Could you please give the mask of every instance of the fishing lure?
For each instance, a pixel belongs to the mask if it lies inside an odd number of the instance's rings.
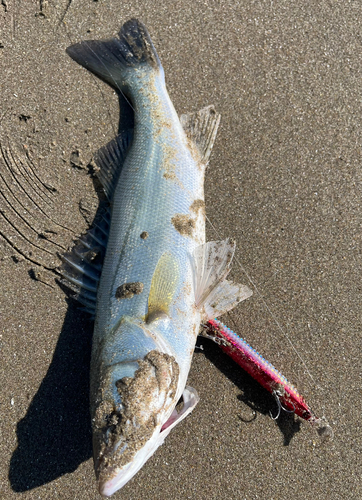
[[[237,363],[263,387],[275,397],[278,403],[279,409],[276,419],[278,418],[281,409],[292,412],[316,427],[319,435],[325,437],[331,437],[332,433],[332,429],[326,421],[324,417],[320,418],[316,417],[303,397],[297,390],[271,363],[266,360],[244,340],[235,333],[220,321],[213,319],[203,325],[200,334],[205,337],[211,339],[217,343],[223,351],[227,354]]]

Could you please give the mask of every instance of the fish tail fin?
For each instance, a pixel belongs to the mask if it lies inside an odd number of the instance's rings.
[[[114,87],[116,90],[123,91],[127,89],[127,77],[132,69],[142,66],[159,71],[163,71],[159,58],[146,28],[141,22],[136,19],[131,19],[124,24],[119,33],[119,38],[115,38],[106,40],[97,40],[85,41],[71,46],[66,49],[69,56],[78,63]]]

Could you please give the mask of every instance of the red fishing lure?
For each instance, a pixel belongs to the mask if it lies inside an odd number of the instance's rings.
[[[294,413],[317,427],[319,434],[326,434],[331,435],[331,428],[326,422],[324,418],[317,418],[313,413],[309,406],[297,390],[272,364],[267,361],[254,349],[246,342],[220,321],[216,320],[209,320],[203,327],[202,335],[213,340],[220,345],[221,349],[227,354],[268,391],[274,395],[280,403],[281,407]]]

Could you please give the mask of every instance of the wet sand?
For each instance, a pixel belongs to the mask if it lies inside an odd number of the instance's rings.
[[[92,220],[99,203],[91,165],[92,154],[116,135],[120,110],[116,93],[70,59],[64,51],[69,44],[88,38],[99,39],[115,35],[124,21],[137,16],[147,25],[163,64],[170,96],[179,114],[213,104],[223,117],[207,174],[205,189],[209,239],[236,238],[237,252],[233,278],[250,285],[244,269],[259,292],[223,319],[290,379],[302,392],[318,416],[326,415],[335,433],[333,442],[321,443],[314,429],[285,412],[274,422],[268,413],[277,414],[276,401],[210,342],[202,339],[194,356],[188,384],[196,388],[201,399],[194,412],[171,433],[165,443],[134,478],[113,498],[118,499],[182,498],[199,499],[361,499],[361,311],[361,182],[362,16],[357,2],[239,2],[132,2],[77,0],[60,2],[7,0],[0,5],[0,57],[1,79],[0,129],[0,319],[0,433],[3,453],[0,468],[0,499],[98,499],[92,467],[88,387],[92,323],[56,283],[51,269],[60,263],[56,258]]]

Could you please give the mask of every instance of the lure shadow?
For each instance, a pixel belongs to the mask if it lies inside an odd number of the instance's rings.
[[[48,371],[30,405],[27,414],[17,425],[17,434],[18,446],[14,452],[10,463],[9,480],[14,491],[21,492],[38,487],[74,470],[92,455],[91,436],[91,424],[89,410],[89,370],[93,324],[70,298],[69,305],[61,333]]]
[[[203,352],[208,359],[230,380],[240,389],[241,393],[237,398],[245,404],[256,414],[250,420],[239,417],[243,422],[252,422],[256,417],[257,413],[268,415],[277,416],[278,412],[278,406],[275,398],[236,363],[222,351],[214,342],[204,338],[200,338],[198,343],[203,345]],[[275,421],[279,428],[283,436],[283,442],[284,446],[288,446],[291,440],[300,429],[300,422],[294,414],[281,410],[279,416]]]

